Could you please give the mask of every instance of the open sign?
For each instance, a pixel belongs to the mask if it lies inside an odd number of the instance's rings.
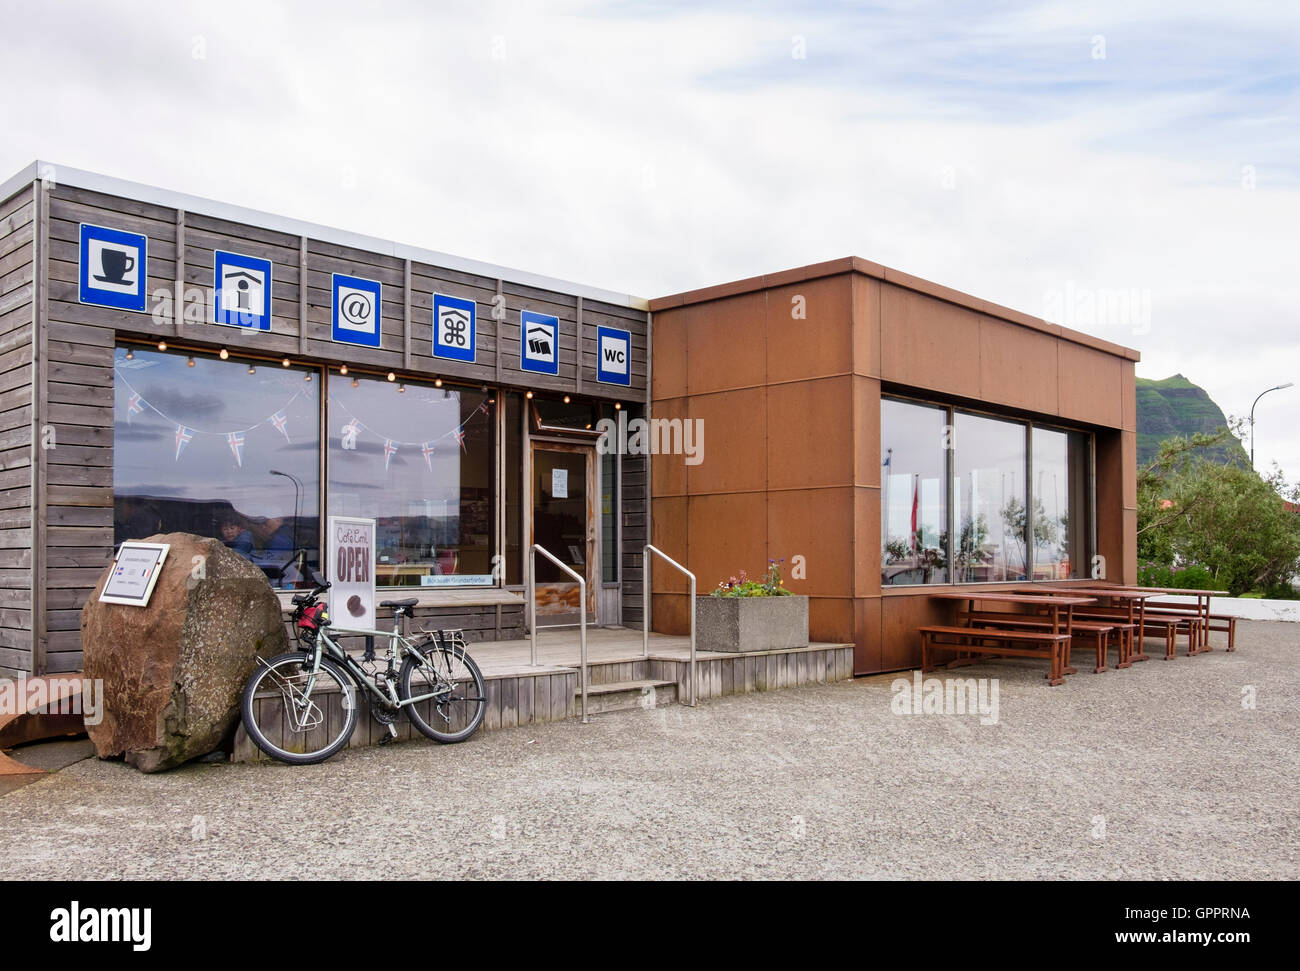
[[[331,586],[329,593],[329,614],[340,628],[372,630],[376,627],[375,562],[375,520],[332,516],[329,520],[328,532],[329,540],[328,560]]]

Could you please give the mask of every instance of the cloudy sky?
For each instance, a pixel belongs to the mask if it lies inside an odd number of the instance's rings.
[[[654,296],[853,253],[1141,349],[1140,376],[1184,375],[1205,387],[1227,413],[1244,416],[1257,392],[1300,375],[1300,8],[1294,3],[782,3],[208,3],[39,3],[0,0],[0,179],[37,158],[642,296]],[[1292,480],[1300,478],[1300,388],[1269,394],[1256,410],[1259,465],[1278,460]]]

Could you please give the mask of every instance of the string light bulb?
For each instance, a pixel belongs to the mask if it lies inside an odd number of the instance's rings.
[[[304,377],[305,382],[311,382],[313,379],[312,373],[309,370]]]
[[[226,347],[222,347],[219,352],[219,358],[222,360],[227,360],[229,357],[229,353]]]
[[[621,410],[622,406],[620,401],[616,401],[613,406],[616,411]]]
[[[195,360],[193,356],[189,356],[187,359],[187,367],[191,368],[195,367]]]
[[[348,368],[346,364],[341,364],[339,371],[340,375],[346,376],[348,373]],[[355,381],[354,384],[355,387]]]
[[[291,366],[291,362],[289,358],[285,357],[282,361],[282,365],[284,368],[288,368]]]
[[[398,393],[406,393],[406,387],[404,383],[400,383],[398,387]]]
[[[359,380],[354,377],[351,382],[351,388],[355,388],[359,387]]]
[[[534,397],[534,393],[530,390],[525,393],[525,398],[530,400]]]
[[[569,395],[565,394],[563,398],[563,402],[566,404],[570,403],[571,399]]]
[[[387,381],[392,382],[396,380],[395,373],[390,371],[387,375]]]
[[[128,349],[125,355],[125,359],[129,361],[134,359],[134,354],[133,349]]]
[[[157,346],[159,351],[165,352],[167,349],[167,345],[165,341],[159,341]]]
[[[248,374],[252,375],[255,374],[255,365],[250,364],[248,368]]]

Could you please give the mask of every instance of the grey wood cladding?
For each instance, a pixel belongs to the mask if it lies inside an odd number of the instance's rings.
[[[37,208],[35,189],[31,184],[0,205],[0,676],[31,672],[32,666],[32,517],[35,492],[32,487],[34,448],[32,429],[34,414],[34,327],[36,310]]]
[[[554,391],[577,391],[601,399],[642,402],[647,396],[647,311],[315,239],[261,226],[61,184],[48,188],[45,213],[31,184],[0,204],[0,674],[69,671],[81,666],[77,613],[113,552],[113,348],[120,338],[179,341],[187,345],[273,358],[287,355],[306,363],[399,372],[405,375]],[[273,264],[270,330],[262,332],[210,323],[208,303],[200,313],[182,304],[165,313],[136,313],[78,302],[79,224],[84,222],[148,236],[145,292],[174,294],[178,285],[208,301],[217,248],[267,260]],[[382,283],[381,346],[373,349],[331,340],[331,276],[338,272]],[[435,292],[473,299],[477,306],[477,354],[472,364],[433,357],[432,300]],[[626,595],[633,588],[639,608],[639,549],[645,541],[644,460],[626,463],[623,509],[627,541],[623,565]],[[558,376],[521,371],[519,312],[526,308],[559,318]],[[630,387],[596,381],[596,330],[603,324],[630,332],[632,355]],[[36,420],[51,430],[58,447],[40,451]],[[504,320],[493,313],[496,294],[504,298]],[[38,469],[44,488],[33,489],[33,473]]]

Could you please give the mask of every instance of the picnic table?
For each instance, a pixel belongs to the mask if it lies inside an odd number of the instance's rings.
[[[1144,653],[1141,646],[1141,639],[1146,623],[1145,609],[1146,601],[1158,594],[1142,591],[1125,589],[1112,586],[1078,586],[1060,587],[1044,585],[1035,585],[1031,587],[1018,588],[1019,592],[1031,595],[1056,597],[1084,596],[1100,599],[1107,598],[1113,602],[1118,601],[1112,612],[1118,618],[1122,618],[1128,629],[1125,634],[1126,646],[1121,646],[1117,668],[1128,668],[1134,662],[1150,660],[1150,656]]]
[[[952,626],[926,626],[919,629],[922,636],[922,669],[931,671],[930,652],[937,648],[957,651],[959,656],[949,666],[975,662],[973,658],[960,655],[977,653],[1046,658],[1050,660],[1049,685],[1062,684],[1065,676],[1076,672],[1069,664],[1069,645],[1076,631],[1073,609],[1096,603],[1093,597],[1064,595],[1049,597],[994,590],[986,591],[956,591],[931,594],[931,598],[958,602],[957,623]],[[984,611],[977,609],[976,605],[1021,606],[1042,612],[1031,621],[1025,611]],[[1006,615],[1001,626],[984,626],[999,623],[1000,615]],[[956,638],[952,642],[941,638]]]
[[[1196,605],[1193,611],[1180,604],[1162,604],[1158,602],[1150,605],[1164,611],[1173,612],[1184,607],[1183,612],[1194,613],[1199,620],[1199,629],[1195,635],[1196,643],[1195,648],[1189,648],[1189,656],[1210,651],[1209,641],[1210,621],[1210,599],[1214,596],[1228,596],[1230,591],[1218,591],[1178,588],[1167,588],[1132,586],[1125,586],[1120,589],[1151,593],[1154,596],[1191,596],[1196,598]]]

